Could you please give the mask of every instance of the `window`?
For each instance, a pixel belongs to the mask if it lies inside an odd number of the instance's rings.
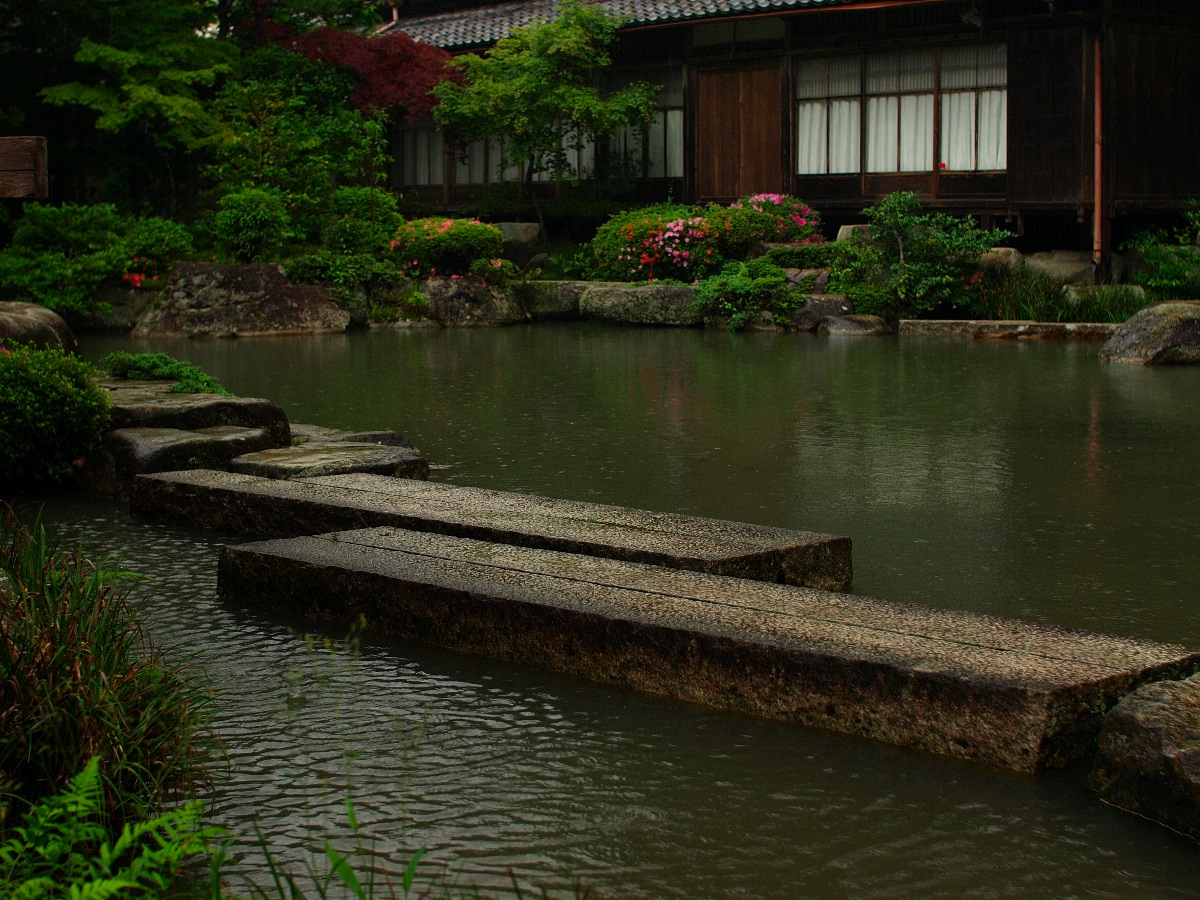
[[[518,180],[520,176],[519,167],[503,164],[504,141],[500,137],[472,142],[465,147],[456,162],[455,173],[455,183],[459,185],[477,185]]]
[[[1007,124],[1006,49],[1003,43],[798,60],[796,91],[797,115],[797,174],[814,175],[867,172],[876,173],[931,172],[936,162],[946,171],[1003,171],[1006,167]],[[935,147],[935,120],[940,124],[940,147]]]
[[[661,88],[656,100],[656,107],[649,122],[644,125],[628,126],[613,136],[610,142],[610,154],[616,163],[618,170],[631,170],[636,176],[652,178],[683,178],[683,81],[681,69],[672,69],[649,74],[644,79],[651,84],[658,84]]]
[[[431,186],[442,185],[444,178],[444,148],[442,132],[436,129],[431,122],[404,129],[400,142],[402,179],[405,186]]]

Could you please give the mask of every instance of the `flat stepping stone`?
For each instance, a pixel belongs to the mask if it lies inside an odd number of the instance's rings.
[[[281,447],[290,446],[291,439],[287,416],[281,407],[269,400],[212,394],[171,393],[172,381],[142,381],[113,379],[102,382],[112,399],[112,425],[113,429],[136,428],[166,428],[191,431],[218,426],[237,426],[245,428],[266,428],[273,441],[269,446]]]
[[[224,425],[192,430],[146,427],[127,427],[110,431],[98,449],[88,456],[82,474],[84,482],[91,491],[108,496],[123,496],[128,493],[130,483],[139,474],[201,468],[206,469],[227,467],[235,457],[274,446],[274,435],[267,429]]]
[[[566,551],[733,576],[836,590],[846,590],[852,581],[851,540],[847,537],[556,499],[431,482],[358,475],[279,481],[229,473],[196,471],[147,476],[134,482],[130,505],[134,513],[162,519],[177,520],[261,538],[315,534],[341,529],[388,525],[516,545]]]
[[[292,445],[314,441],[329,443],[336,442],[344,442],[367,443],[412,448],[412,444],[398,433],[392,430],[353,431],[336,429],[312,424],[290,423]]]
[[[1143,682],[1189,675],[1200,667],[1200,654],[1180,647],[967,613],[938,610],[842,594],[386,527],[225,547],[219,564],[219,592],[223,598],[322,621],[349,622],[365,615],[372,628],[457,649],[718,707],[832,730],[1027,772],[1065,765],[1093,754],[1103,711]]]
[[[428,477],[429,464],[419,453],[409,447],[360,442],[342,441],[330,442],[313,440],[285,448],[267,449],[243,455],[231,460],[229,467],[232,472],[272,479],[292,479],[356,473],[362,473],[380,476],[423,479]]]

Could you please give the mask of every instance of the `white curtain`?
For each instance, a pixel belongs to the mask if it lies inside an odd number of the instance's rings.
[[[1005,170],[1007,166],[1007,90],[992,90],[979,92],[978,168],[984,171]]]
[[[856,98],[849,100],[832,100],[829,109],[829,161],[828,172],[833,173],[855,173],[861,170],[861,102]]]
[[[664,115],[661,110],[653,114],[647,126],[648,156],[648,168],[647,175],[654,178],[665,177],[665,126]]]
[[[671,178],[682,178],[684,173],[684,151],[683,108],[666,110],[666,145],[665,176]]]
[[[900,125],[899,172],[922,172],[931,171],[933,162],[933,95],[905,95],[900,98]]]
[[[949,171],[970,171],[976,169],[976,96],[974,92],[955,92],[942,94],[941,160]]]
[[[456,167],[456,184],[483,184],[485,180],[485,142],[481,140],[470,144],[465,148],[464,155],[457,160]]]
[[[867,172],[894,172],[898,170],[898,157],[899,97],[870,97],[867,102]]]
[[[821,100],[803,102],[798,105],[797,116],[797,173],[803,175],[824,174],[828,171],[827,162],[827,139],[826,102]]]

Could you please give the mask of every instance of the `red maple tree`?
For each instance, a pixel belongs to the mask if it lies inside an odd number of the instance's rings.
[[[461,79],[460,74],[445,64],[452,56],[442,49],[416,41],[405,33],[397,32],[371,37],[324,27],[298,35],[286,26],[275,25],[270,31],[270,38],[309,58],[351,69],[357,77],[357,86],[348,99],[362,110],[403,111],[406,122],[412,124],[427,114],[437,102],[429,93],[436,84],[448,78]]]

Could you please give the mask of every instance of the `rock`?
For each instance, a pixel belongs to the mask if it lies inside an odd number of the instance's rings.
[[[1174,301],[1154,305],[1141,310],[1119,327],[1114,335],[1099,351],[1102,360],[1137,363],[1145,365],[1200,363],[1200,301]]]
[[[155,304],[161,293],[161,283],[150,281],[138,287],[123,283],[112,283],[101,286],[96,295],[97,304],[87,316],[67,312],[68,322],[79,332],[92,333],[128,334]]]
[[[806,282],[812,282],[807,287],[807,293],[816,295],[825,294],[829,283],[829,274],[827,269],[806,269],[786,268],[784,272],[790,284],[796,287],[804,287]]]
[[[117,428],[108,434],[99,448],[88,456],[81,474],[82,482],[90,490],[101,495],[119,497],[127,495],[130,483],[138,474],[166,472],[190,469],[225,469],[234,457],[273,446],[273,437],[267,428],[249,428],[225,425],[192,430],[152,427]]]
[[[1092,284],[1094,280],[1094,269],[1092,253],[1085,251],[1051,250],[1032,254],[1025,258],[1025,265],[1029,268],[1050,276],[1067,284]],[[1112,277],[1114,281],[1120,281],[1124,268],[1124,261],[1120,254],[1113,253],[1112,258]]]
[[[73,354],[77,349],[77,342],[74,334],[65,320],[56,313],[41,305],[18,301],[0,301],[0,346],[5,346],[7,342],[32,344],[43,348],[58,347]]]
[[[843,317],[854,314],[854,304],[846,295],[836,294],[823,294],[819,296],[809,296],[801,309],[793,311],[790,317],[793,324],[799,331],[816,331],[827,317]]]
[[[417,452],[409,447],[346,441],[310,441],[305,443],[282,449],[267,449],[240,456],[232,460],[228,468],[235,473],[275,479],[309,478],[357,473],[425,480],[429,471],[428,462]]]
[[[580,310],[580,298],[592,282],[580,281],[528,281],[514,283],[511,287],[535,319],[571,319],[578,318]]]
[[[583,292],[579,302],[580,312],[583,316],[625,323],[684,326],[701,325],[704,316],[695,306],[695,289],[689,286],[647,284],[594,283]]]
[[[1200,841],[1200,675],[1182,681],[1165,681],[1147,685],[1128,695],[1109,712],[1103,721],[1097,756],[1088,783],[1110,804],[1164,824]]]
[[[425,280],[420,290],[426,299],[429,317],[444,326],[481,326],[511,324],[527,321],[531,318],[530,312],[516,294],[495,285],[484,285],[479,279],[458,277],[436,277]]]
[[[856,235],[861,234],[864,239],[871,240],[871,234],[870,226],[866,224],[849,224],[840,226],[836,239],[838,241],[843,241],[850,240]]]
[[[745,324],[745,330],[750,331],[762,332],[767,331],[782,331],[785,329],[778,324],[773,314],[766,310],[761,310]]]
[[[413,445],[397,432],[390,430],[356,431],[340,430],[318,425],[290,423],[292,446],[315,441],[327,443],[353,442],[412,448]]]
[[[225,265],[201,263],[181,263],[171,272],[157,304],[142,317],[134,331],[135,336],[174,337],[216,336],[225,337],[279,334],[338,333],[344,331],[350,321],[350,314],[335,303],[325,287],[291,284],[278,264]]]
[[[986,267],[1006,267],[1010,269],[1018,269],[1025,265],[1025,259],[1017,248],[1003,247],[994,247],[980,256],[980,265]]]
[[[819,329],[822,333],[857,335],[884,335],[892,333],[892,329],[884,319],[878,316],[870,315],[846,315],[842,316],[828,316],[822,320]]]
[[[533,246],[539,238],[541,230],[539,223],[501,222],[494,225],[501,233],[503,237],[503,257],[512,261],[522,268],[526,266],[534,256]]]
[[[101,383],[109,391],[112,402],[112,425],[113,429],[132,428],[169,428],[187,431],[229,425],[247,428],[264,428],[271,436],[271,447],[285,447],[291,444],[290,427],[285,413],[277,404],[264,399],[208,394],[171,393],[171,382],[107,380]]]

